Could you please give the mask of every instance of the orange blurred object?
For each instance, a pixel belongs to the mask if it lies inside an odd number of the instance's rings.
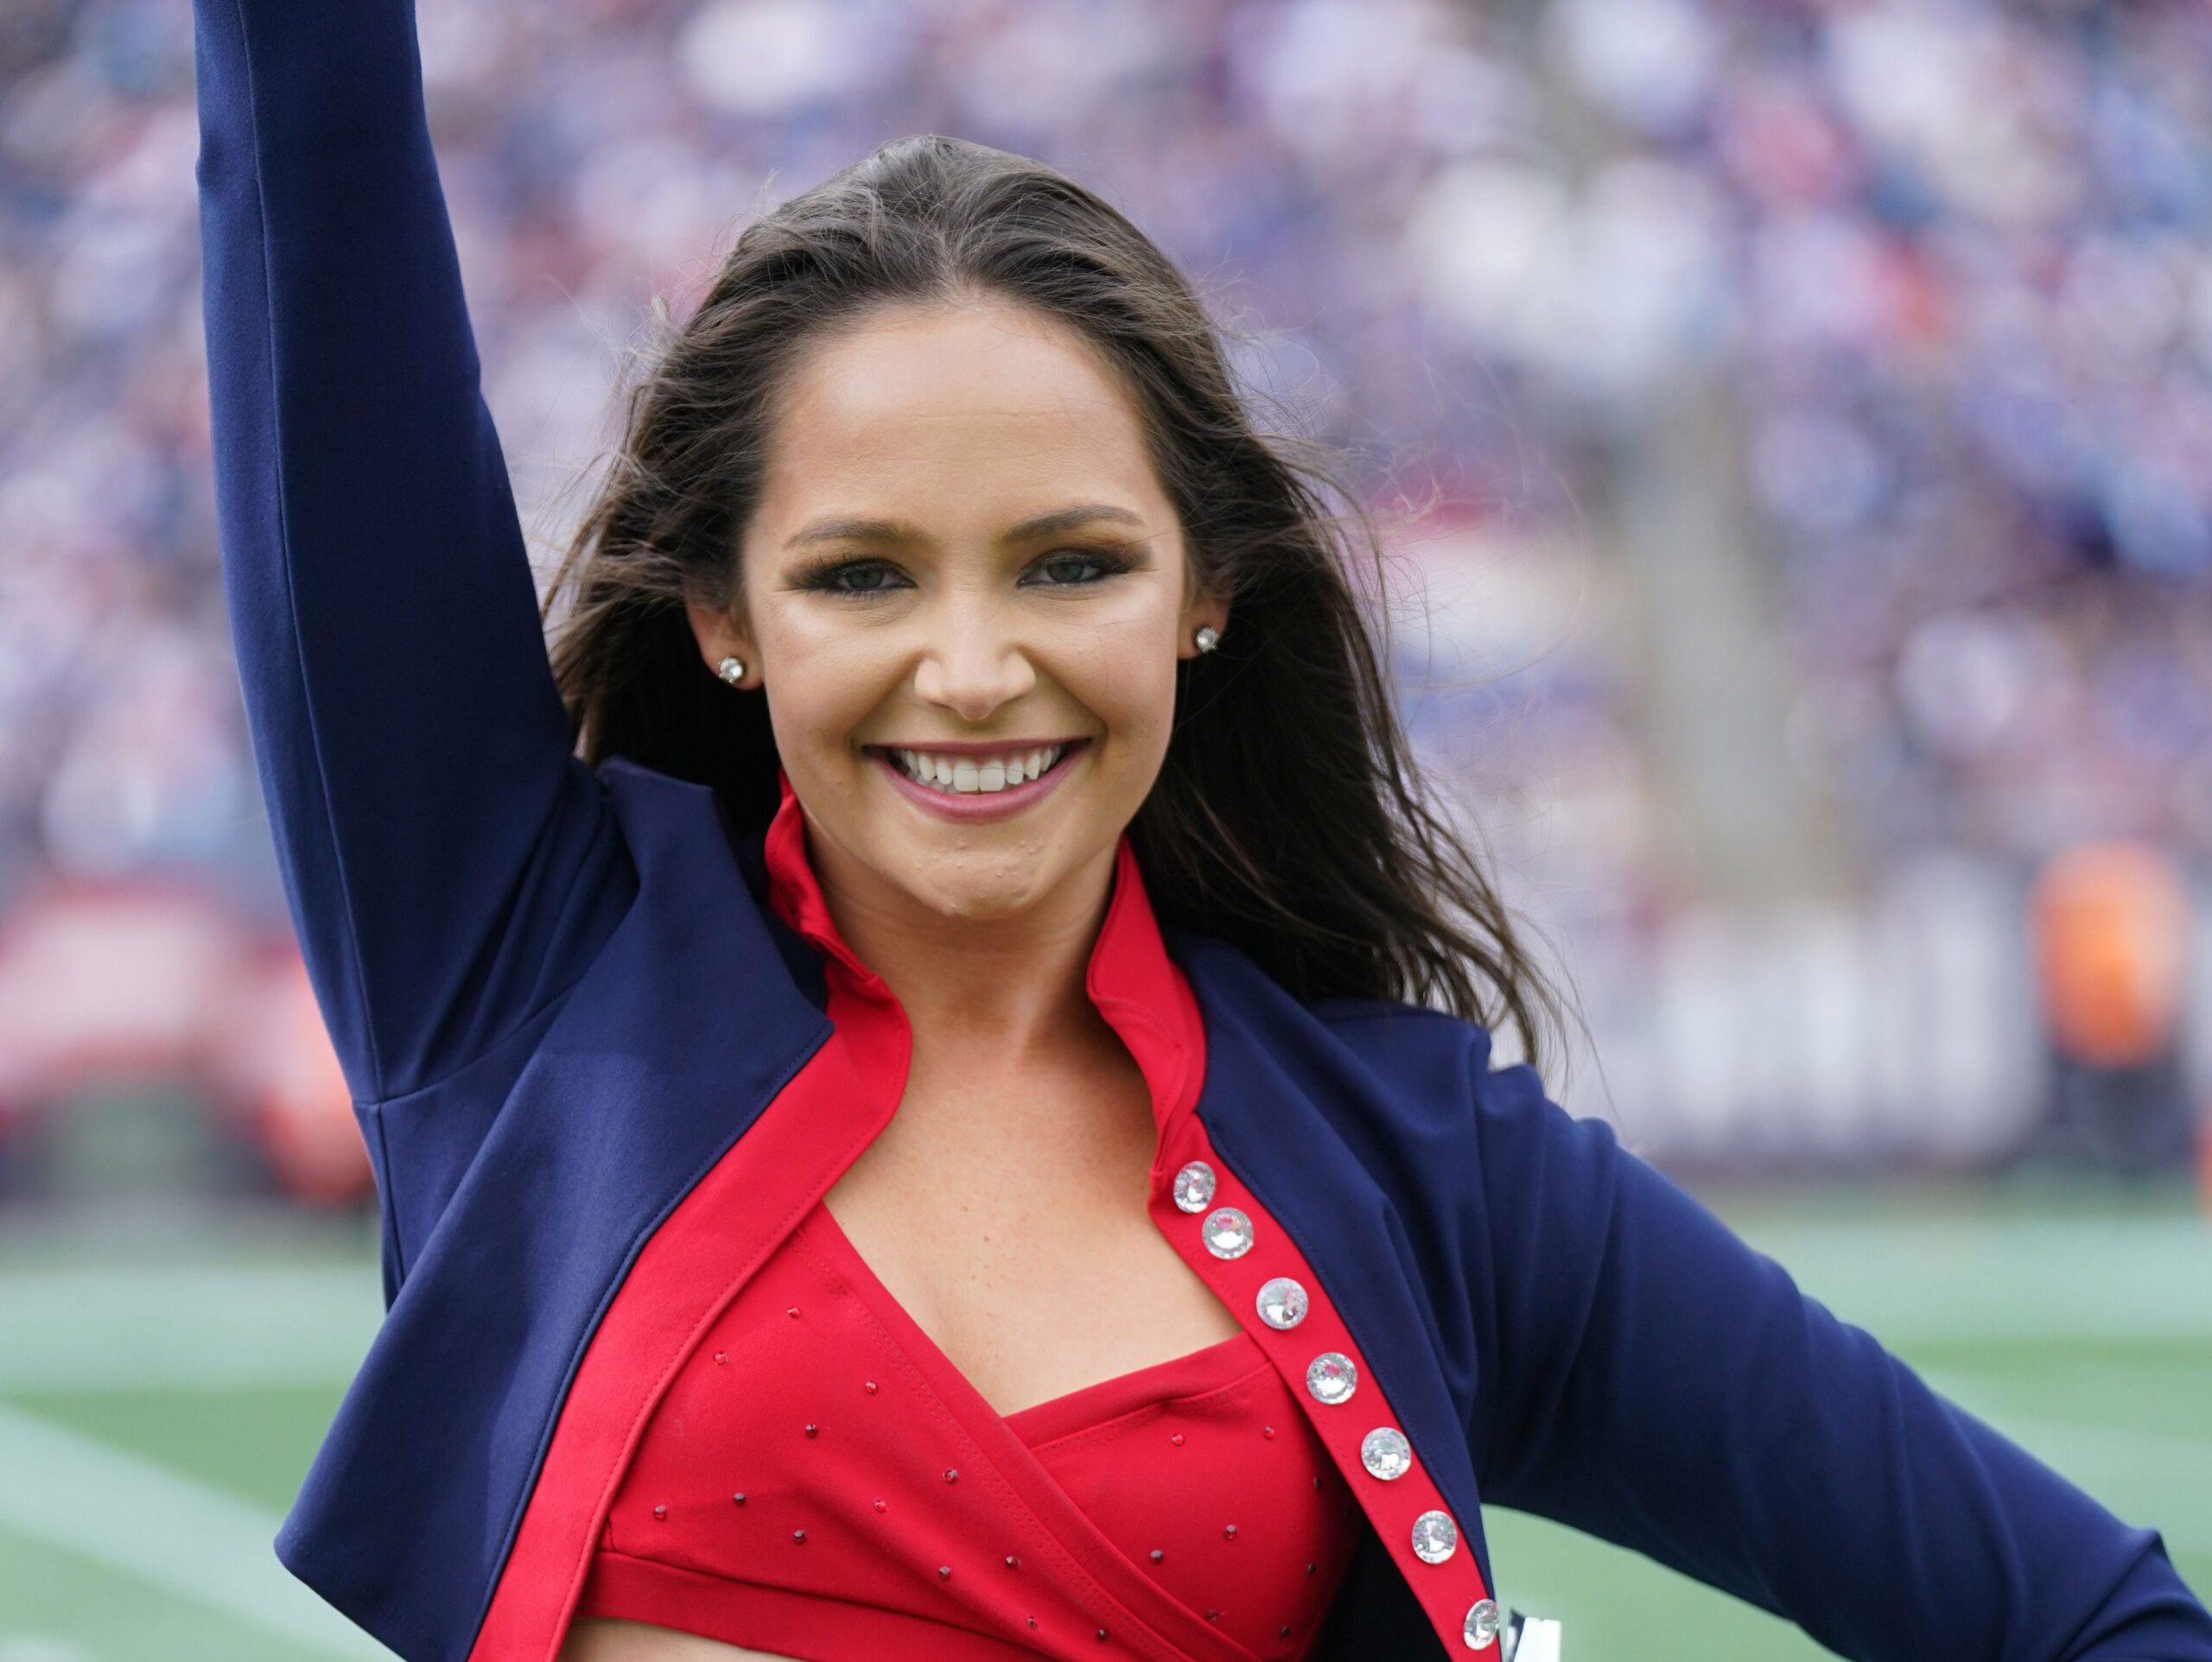
[[[2175,1042],[2187,979],[2190,912],[2186,886],[2174,861],[2155,846],[2128,839],[2082,844],[2051,857],[2037,874],[2031,895],[2031,919],[2044,1015],[2054,1040],[2067,1055],[2084,1063],[2114,1068],[2140,1066],[2164,1055]]]
[[[2212,1105],[2200,1106],[2198,1120],[2198,1161],[2199,1197],[2203,1210],[2212,1215]]]
[[[324,1025],[302,959],[294,949],[284,954],[243,1000],[231,1038],[249,1046],[245,1056],[232,1056],[231,1075],[251,1102],[251,1123],[278,1180],[294,1198],[327,1208],[345,1205],[366,1195],[372,1184],[372,1168],[347,1086]]]

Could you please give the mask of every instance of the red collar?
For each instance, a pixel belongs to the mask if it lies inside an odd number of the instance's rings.
[[[1166,950],[1127,832],[1118,841],[1109,903],[1089,955],[1084,989],[1101,1014],[1128,1047],[1146,1078],[1163,1148],[1170,1122],[1194,1107],[1204,1077],[1205,1046],[1202,1018],[1187,980]],[[819,948],[848,974],[855,992],[905,1016],[885,982],[853,952],[837,930],[806,851],[805,819],[785,771],[779,764],[780,802],[766,834],[764,847],[771,904],[785,924]]]

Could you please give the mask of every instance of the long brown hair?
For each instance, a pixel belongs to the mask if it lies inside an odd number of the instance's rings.
[[[1383,549],[1324,447],[1255,429],[1205,306],[1167,258],[1116,209],[1083,186],[1033,159],[970,142],[930,134],[898,139],[745,226],[696,312],[645,357],[607,479],[576,530],[545,599],[548,617],[566,589],[574,599],[552,652],[554,669],[587,760],[615,755],[715,788],[739,832],[763,828],[777,804],[776,756],[764,699],[728,689],[703,664],[683,609],[687,595],[726,606],[737,592],[741,535],[760,494],[777,389],[803,348],[887,305],[946,305],[970,294],[1005,296],[1071,327],[1104,351],[1141,415],[1157,474],[1179,517],[1193,576],[1228,596],[1231,621],[1215,652],[1180,663],[1173,729],[1160,773],[1128,830],[1160,921],[1233,942],[1296,998],[1404,999],[1496,1027],[1509,1018],[1541,1066],[1536,1009],[1558,1024],[1558,998],[1529,959],[1503,904],[1448,818],[1432,806],[1391,701],[1382,650],[1346,577],[1355,555],[1370,562],[1382,593]]]

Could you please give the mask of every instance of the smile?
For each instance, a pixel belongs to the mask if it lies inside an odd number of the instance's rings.
[[[958,794],[999,791],[1038,777],[1059,760],[1066,747],[1062,744],[991,756],[957,755],[893,748],[887,751],[917,783]]]
[[[1054,789],[1067,771],[1068,761],[1090,747],[1085,738],[1065,744],[976,755],[868,745],[867,751],[911,802],[938,815],[967,821],[999,818],[1024,809]]]

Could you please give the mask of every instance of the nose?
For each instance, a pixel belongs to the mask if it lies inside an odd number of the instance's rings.
[[[1001,706],[1028,693],[1037,682],[1034,669],[1004,608],[988,594],[952,595],[922,624],[926,638],[915,673],[916,695],[954,713],[963,723],[983,724]]]

